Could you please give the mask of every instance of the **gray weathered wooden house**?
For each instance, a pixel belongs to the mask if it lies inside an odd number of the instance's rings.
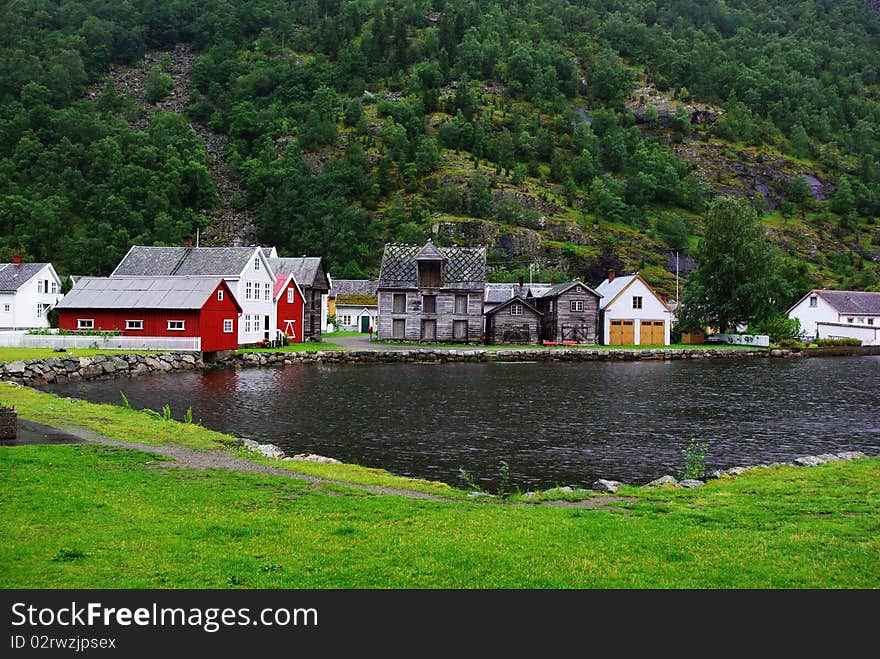
[[[487,343],[502,344],[537,344],[541,341],[542,321],[542,313],[531,303],[519,296],[515,296],[495,306],[485,313],[485,334]]]
[[[483,306],[486,270],[486,247],[437,247],[429,240],[425,245],[387,244],[384,251],[378,285],[378,337],[383,340],[435,342],[481,342],[483,327]]]
[[[579,280],[556,285],[544,291],[540,295],[530,294],[527,301],[542,313],[542,340],[557,343],[594,344],[598,343],[599,302],[601,295]]]

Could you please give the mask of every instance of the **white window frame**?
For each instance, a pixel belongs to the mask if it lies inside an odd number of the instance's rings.
[[[260,269],[260,258],[259,256],[255,256],[254,261],[254,271],[259,271]]]
[[[295,297],[295,292],[293,287],[289,287],[287,290],[287,303],[290,304],[294,303]]]
[[[144,320],[128,320],[128,319],[124,322],[126,323],[125,330],[144,330]],[[136,323],[140,326],[135,326]]]
[[[251,316],[250,314],[246,314],[245,316],[244,314],[244,333],[250,333],[251,331]]]
[[[510,307],[510,315],[514,315],[519,316],[523,315],[523,306],[520,304],[512,304]]]
[[[584,312],[584,300],[570,300],[570,312]]]
[[[816,295],[812,295],[809,299],[809,307],[814,308],[818,306],[818,296]]]
[[[271,286],[269,283],[265,283],[264,286],[264,297],[265,301],[271,301],[272,297],[272,293]]]
[[[224,299],[224,293],[223,289],[218,289],[217,294],[217,301],[223,301]]]
[[[94,329],[94,319],[77,319],[77,330],[90,330]]]
[[[252,292],[253,286],[251,282],[246,282],[245,291],[245,299],[249,299],[248,300],[252,299]]]
[[[52,280],[51,285],[51,293],[53,294],[57,294],[58,292],[58,283]]]
[[[44,284],[44,280],[38,280],[37,283],[37,293],[40,294],[44,293]]]
[[[185,331],[185,320],[173,320],[169,319],[167,322],[167,331]],[[181,327],[173,327],[172,324],[176,324],[179,323]]]
[[[233,333],[234,329],[234,323],[233,319],[223,319],[223,333]]]
[[[10,312],[11,310],[11,305],[9,304],[4,304],[4,312]]]

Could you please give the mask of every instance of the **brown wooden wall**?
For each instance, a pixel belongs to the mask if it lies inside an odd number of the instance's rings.
[[[538,344],[541,339],[541,315],[522,304],[523,315],[510,315],[510,304],[495,312],[486,315],[487,322],[486,337],[488,343],[501,344]]]

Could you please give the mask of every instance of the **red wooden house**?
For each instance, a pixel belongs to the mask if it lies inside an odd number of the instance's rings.
[[[277,307],[277,328],[287,336],[289,343],[303,342],[304,326],[304,316],[305,298],[292,273],[276,274],[274,290],[274,297]]]
[[[228,284],[219,277],[186,276],[132,277],[119,276],[110,278],[82,277],[56,307],[59,313],[59,327],[64,330],[76,330],[121,331],[124,336],[149,337],[199,337],[201,351],[235,350],[238,346],[238,319],[242,309]]]

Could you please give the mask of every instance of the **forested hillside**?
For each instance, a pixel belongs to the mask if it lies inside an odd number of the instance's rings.
[[[880,289],[880,18],[869,2],[847,1],[678,0],[674,2],[598,0],[122,0],[13,0],[0,9],[7,36],[0,45],[0,262],[16,251],[76,274],[106,274],[132,244],[175,244],[198,231],[206,244],[225,244],[235,238],[276,245],[283,254],[323,254],[336,277],[374,275],[387,241],[488,244],[491,279],[513,279],[532,270],[550,279],[578,276],[596,284],[608,267],[639,270],[666,295],[674,292],[674,251],[683,265],[702,230],[706,202],[718,194],[741,196],[754,204],[780,253],[789,299],[815,284]]]

